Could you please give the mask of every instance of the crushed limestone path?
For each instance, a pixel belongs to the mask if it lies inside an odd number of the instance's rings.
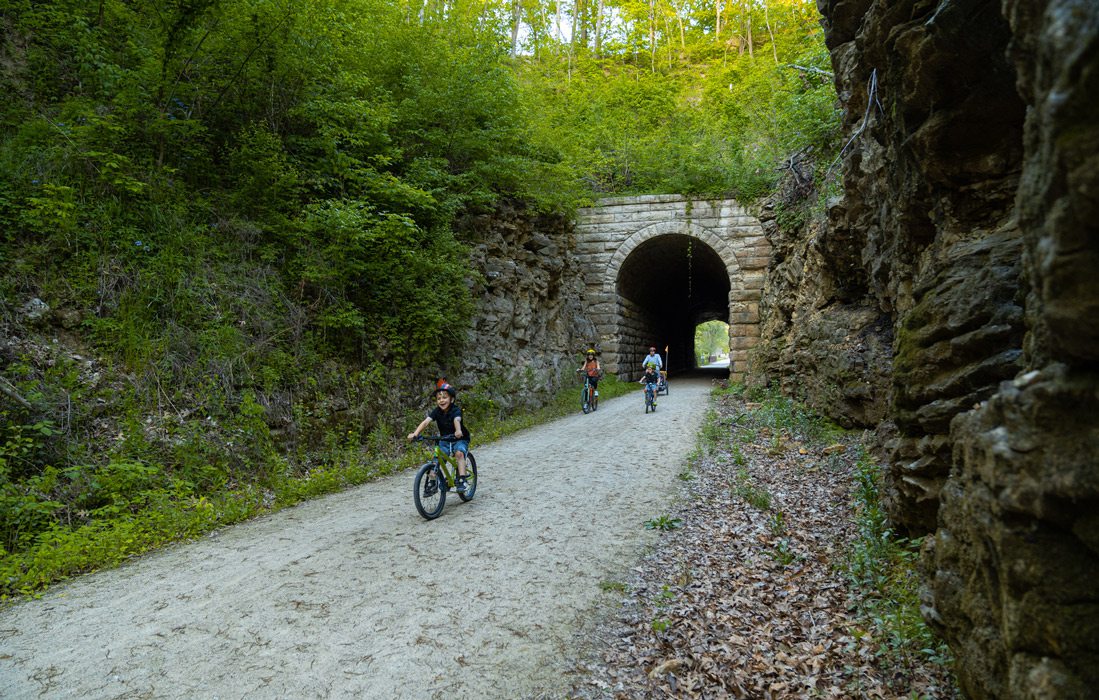
[[[673,379],[670,395],[660,399],[658,413],[645,415],[640,392],[603,403],[595,414],[577,414],[474,449],[482,477],[475,500],[466,504],[451,495],[440,519],[424,522],[412,506],[412,470],[251,521],[58,586],[42,597],[0,609],[0,698],[40,698],[521,698],[565,692],[564,659],[597,618],[619,602],[620,594],[602,592],[600,582],[623,581],[655,536],[643,523],[667,511],[708,406],[711,379]]]

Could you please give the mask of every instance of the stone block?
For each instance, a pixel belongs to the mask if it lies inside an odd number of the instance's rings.
[[[738,256],[738,262],[740,265],[741,269],[748,270],[764,269],[770,264],[770,256]]]
[[[594,228],[601,224],[613,223],[614,219],[613,214],[603,213],[585,213],[582,209],[578,214],[578,228]]]
[[[759,300],[761,296],[759,290],[751,289],[737,289],[735,288],[730,291],[729,296],[730,305],[736,302],[754,302]]]
[[[747,350],[755,347],[759,344],[760,340],[758,336],[758,329],[756,329],[757,335],[740,335],[730,338],[730,350]]]
[[[766,279],[766,275],[753,272],[751,273],[743,274],[741,282],[744,289],[757,290],[762,290]]]

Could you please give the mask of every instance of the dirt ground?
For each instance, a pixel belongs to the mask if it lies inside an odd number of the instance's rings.
[[[707,409],[711,379],[674,380],[655,414],[644,414],[640,392],[604,403],[595,414],[575,415],[474,449],[481,475],[475,500],[464,504],[452,494],[441,517],[428,523],[413,506],[411,471],[234,527],[56,587],[45,596],[0,610],[0,698],[509,698],[561,696],[567,687],[567,661],[590,628],[620,605],[621,593],[603,591],[600,583],[623,581],[658,536],[643,523],[667,512],[682,483],[678,478]]]

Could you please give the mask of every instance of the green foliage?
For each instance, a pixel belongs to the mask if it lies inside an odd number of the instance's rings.
[[[752,413],[754,424],[771,430],[776,436],[781,432],[796,438],[815,442],[834,441],[843,435],[843,429],[795,401],[783,395],[779,389],[757,387],[749,390],[746,395],[749,400],[761,404]]]
[[[608,580],[599,582],[599,587],[601,591],[611,593],[624,593],[628,590],[628,586],[624,583],[618,581]]]
[[[733,195],[747,201],[766,193],[778,177],[777,165],[789,154],[807,148],[830,153],[838,136],[839,118],[834,89],[827,75],[829,60],[812,4],[797,2],[771,8],[770,20],[756,16],[754,26],[770,34],[754,38],[761,45],[773,38],[769,51],[729,56],[727,42],[715,40],[712,16],[663,3],[618,7],[625,32],[602,45],[599,51],[536,52],[537,59],[519,63],[526,100],[534,105],[535,119],[530,138],[538,151],[557,155],[576,175],[578,186],[597,196],[608,193],[646,193],[679,192],[704,196]],[[667,24],[650,21],[650,8],[666,16]],[[570,138],[558,138],[563,126]]]
[[[663,612],[675,600],[676,594],[668,585],[664,585],[653,601],[654,607],[658,614]],[[666,631],[670,628],[670,622],[662,616],[656,616],[651,623],[651,627],[654,632],[659,633]]]
[[[797,554],[790,548],[790,542],[788,538],[779,538],[775,543],[773,549],[768,551],[768,555],[778,563],[783,566],[788,566],[797,560]]]
[[[926,657],[944,665],[951,663],[949,649],[925,623],[920,613],[919,576],[917,568],[921,540],[898,537],[891,529],[880,501],[879,488],[881,468],[861,448],[856,467],[857,488],[855,493],[858,533],[856,544],[849,552],[846,567],[847,574],[857,588],[868,593],[860,602],[860,612],[878,632],[878,637],[884,640],[883,653],[901,669],[918,657]]]
[[[483,386],[480,380],[474,392],[462,392],[463,413],[469,408],[470,412],[477,417],[477,442],[486,442],[534,426],[551,419],[574,414],[579,410],[580,387],[567,383],[556,391],[552,399],[530,409],[503,411],[492,402],[481,398],[474,399],[470,394],[486,396],[488,380]],[[621,381],[614,375],[607,375],[599,383],[600,400],[605,401],[637,390],[639,386],[635,382]],[[505,394],[519,389],[508,389],[518,385],[503,383]]]
[[[766,511],[770,510],[771,504],[771,494],[765,489],[758,486],[751,481],[746,469],[740,468],[737,473],[736,479],[732,488],[732,491],[735,496],[742,499],[754,507],[761,511]]]
[[[705,453],[711,451],[721,444],[727,434],[727,426],[724,425],[719,418],[716,410],[710,408],[703,422],[699,440],[700,446]]]
[[[695,330],[694,339],[694,347],[695,359],[700,365],[709,362],[709,358],[720,355],[727,355],[729,351],[729,327],[727,323],[721,321],[713,320],[698,325]]]
[[[645,529],[665,531],[669,531],[677,529],[682,526],[682,519],[676,518],[666,515],[660,515],[645,522]]]

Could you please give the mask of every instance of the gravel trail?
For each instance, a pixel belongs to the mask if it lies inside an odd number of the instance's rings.
[[[660,397],[658,413],[645,415],[640,392],[603,403],[597,413],[568,417],[474,449],[481,477],[475,500],[463,504],[452,494],[440,519],[425,522],[412,506],[412,470],[251,521],[58,586],[42,597],[0,609],[0,698],[517,698],[565,692],[565,660],[597,618],[616,605],[621,595],[601,592],[600,581],[623,581],[656,535],[642,526],[645,520],[663,514],[680,488],[678,479],[708,406],[710,379],[672,379],[670,396]]]

